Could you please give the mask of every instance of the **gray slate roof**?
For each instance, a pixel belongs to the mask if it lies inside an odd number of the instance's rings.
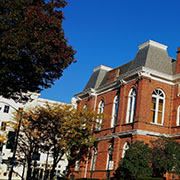
[[[96,89],[97,88],[106,83],[107,77],[107,73],[108,71],[103,69],[99,69],[95,71],[94,71],[89,80],[87,84],[84,89],[85,90],[92,88]]]
[[[168,57],[168,54],[166,50],[162,49],[159,48],[152,45],[149,45],[141,49],[139,49],[135,58],[129,69],[129,71],[138,67],[143,66],[159,72],[161,72],[169,75],[173,75],[175,70],[174,69],[172,61],[172,58]]]
[[[175,69],[176,61],[168,56],[167,50],[167,46],[161,44],[154,41],[149,40],[139,46],[139,49],[134,59],[134,60],[131,61],[119,67],[120,71],[119,76],[121,76],[126,73],[127,74],[131,71],[139,67],[146,67],[153,70],[169,75],[171,75],[175,74]],[[106,84],[109,69],[97,68],[93,73],[90,78],[84,90],[86,90],[90,88],[92,88],[96,89]]]

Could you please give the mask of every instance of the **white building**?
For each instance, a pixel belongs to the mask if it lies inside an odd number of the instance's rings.
[[[32,101],[25,104],[17,103],[15,101],[1,97],[0,98],[0,134],[7,134],[10,130],[8,126],[6,126],[6,123],[11,120],[12,115],[14,111],[16,111],[20,108],[26,109],[28,107],[34,107],[38,105],[42,105],[46,103],[53,104],[58,103],[62,103],[56,101],[45,99],[39,98],[40,94],[34,93],[33,93],[31,97],[33,99]],[[1,143],[0,146],[0,180],[7,179],[8,179],[9,169],[8,162],[8,158],[13,156],[12,155],[12,150],[7,148],[6,145]],[[39,176],[43,177],[45,168],[47,167],[47,170],[51,169],[51,165],[53,161],[51,157],[46,154],[41,153],[39,162],[38,160],[36,168],[39,174]],[[61,172],[61,173],[65,170],[66,170],[67,163],[68,163],[66,158],[64,156],[64,159],[58,163],[57,170]],[[21,167],[14,167],[14,171],[18,172],[18,174],[13,177],[13,180],[17,179],[17,180],[21,179],[19,175],[20,175],[24,174],[24,178],[25,176],[23,166]],[[46,162],[48,159],[48,165]]]

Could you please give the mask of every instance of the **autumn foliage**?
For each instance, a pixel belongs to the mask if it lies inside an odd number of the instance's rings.
[[[73,62],[75,62],[74,56],[75,52],[66,39],[62,25],[64,18],[62,10],[67,4],[65,0],[11,0],[1,0],[0,3],[0,94],[7,98],[12,98],[17,99],[17,95],[21,95],[21,101],[24,98],[22,92],[32,91],[33,92],[40,92],[42,89],[51,87],[53,85],[54,81],[61,77],[64,69],[68,67]]]
[[[51,179],[53,179],[56,167],[59,161],[62,160],[63,155],[67,155],[66,156],[71,166],[75,162],[77,157],[83,160],[84,155],[87,153],[87,149],[93,146],[95,139],[93,136],[93,126],[98,115],[94,112],[92,112],[85,110],[80,110],[74,109],[71,105],[59,104],[55,104],[51,105],[47,103],[46,105],[37,107],[23,112],[21,129],[18,144],[18,158],[20,162],[22,158],[26,160],[28,166],[27,179],[31,177],[30,172],[30,168],[32,164],[32,154],[36,151],[40,152],[49,153],[53,160],[53,165],[51,171]],[[18,115],[14,117],[15,122],[14,125],[15,128],[19,118]]]

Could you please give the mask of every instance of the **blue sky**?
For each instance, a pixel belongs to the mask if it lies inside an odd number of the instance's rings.
[[[159,42],[168,46],[168,53],[170,57],[176,58],[176,51],[180,44],[180,0],[153,0],[149,1],[143,0],[68,0],[69,4],[63,11],[66,18],[63,24],[66,36],[68,38],[69,42],[77,52],[75,57],[77,62],[70,65],[64,72],[62,77],[58,80],[57,80],[52,88],[43,90],[40,97],[63,102],[69,103],[72,97],[83,90],[93,71],[93,68],[102,64],[114,68],[123,64],[133,59],[138,51],[138,45],[148,40],[153,40]]]

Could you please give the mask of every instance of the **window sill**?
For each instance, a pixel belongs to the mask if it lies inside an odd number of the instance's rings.
[[[159,126],[163,126],[163,124],[161,124],[150,122],[150,124]]]
[[[121,125],[124,126],[128,125],[126,126],[131,125],[134,123],[132,122],[128,123],[125,123]]]

